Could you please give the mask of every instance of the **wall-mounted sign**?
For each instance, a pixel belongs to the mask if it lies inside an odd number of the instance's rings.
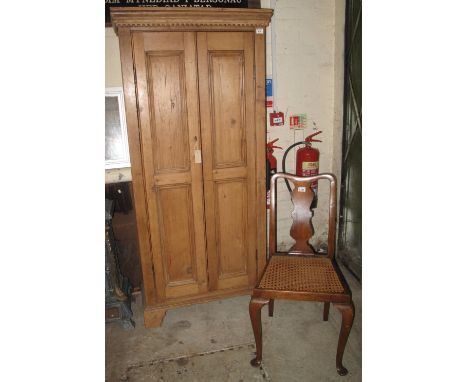
[[[267,78],[266,81],[266,107],[273,107],[273,91],[272,80],[271,78]]]
[[[294,115],[290,116],[290,128],[293,129],[303,129],[307,127],[307,114],[297,114],[299,115]]]
[[[106,26],[110,26],[111,21],[110,18],[110,7],[137,7],[141,6],[146,7],[204,7],[227,8],[248,8],[252,0],[179,0],[105,0],[105,18]],[[257,7],[251,5],[252,9]]]

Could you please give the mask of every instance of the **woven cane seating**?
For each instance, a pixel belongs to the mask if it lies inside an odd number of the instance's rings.
[[[342,363],[345,346],[351,329],[354,316],[354,307],[351,296],[351,292],[334,258],[336,214],[336,177],[331,174],[321,174],[310,177],[299,177],[291,174],[279,173],[272,176],[270,189],[271,197],[269,233],[269,254],[267,263],[262,276],[252,293],[249,309],[256,345],[256,356],[251,362],[252,366],[259,366],[262,361],[262,337],[261,310],[264,305],[269,304],[269,316],[273,316],[275,299],[286,299],[324,302],[323,320],[328,321],[330,302],[341,312],[342,322],[336,356],[336,367],[339,375],[345,375],[349,373]],[[310,207],[315,196],[312,187],[312,183],[321,179],[328,180],[330,185],[327,251],[327,255],[317,254],[308,241],[314,233],[311,222],[312,214]],[[293,221],[290,233],[296,242],[287,253],[277,253],[276,248],[276,181],[282,178],[291,181],[295,186],[291,194],[294,209],[292,213]]]
[[[309,256],[286,256],[276,255],[271,258],[269,265],[258,286],[259,289],[269,289],[287,291],[294,291],[324,293],[344,293],[344,288],[339,279],[331,263],[328,259],[316,258]]]

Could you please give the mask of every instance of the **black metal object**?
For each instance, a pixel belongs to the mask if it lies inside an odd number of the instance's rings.
[[[215,0],[217,1],[209,0],[136,0],[132,1],[124,0],[105,0],[105,20],[106,26],[111,26],[110,13],[110,8],[113,7],[182,7],[197,8],[201,7],[210,8],[260,8],[260,0]]]
[[[136,327],[132,319],[131,302],[131,292],[132,288],[127,278],[122,275],[119,268],[117,255],[118,249],[114,237],[112,226],[113,207],[114,203],[110,200],[106,199],[105,224],[105,314],[106,322],[110,322],[120,320],[125,330]]]
[[[337,256],[343,263],[357,278],[361,280],[362,266],[362,141],[362,39],[362,0],[347,0],[346,7],[346,43],[345,66],[344,113],[342,156],[342,177],[341,182],[339,230]]]
[[[131,186],[131,182],[121,182],[117,183],[105,184],[105,198],[114,201],[114,206],[115,212],[121,212],[127,214],[133,207],[132,203]]]

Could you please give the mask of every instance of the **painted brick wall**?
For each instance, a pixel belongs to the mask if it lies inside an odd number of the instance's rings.
[[[341,151],[342,102],[343,98],[344,28],[345,0],[280,0],[274,1],[262,0],[262,8],[275,8],[276,50],[276,82],[275,109],[285,113],[285,125],[280,127],[268,126],[267,140],[280,139],[276,144],[285,149],[295,142],[302,141],[308,135],[317,130],[324,131],[317,137],[324,142],[315,144],[320,151],[320,172],[333,172],[340,180]],[[289,230],[292,222],[291,215],[292,206],[287,188],[282,182],[278,188],[279,205],[278,210],[278,250],[288,250],[293,243],[289,235]],[[326,242],[328,210],[328,186],[326,182],[319,184],[319,201],[313,221],[316,231],[312,241],[313,246],[319,247]],[[303,131],[289,130],[289,115],[306,113],[308,117],[308,127]],[[272,44],[271,27],[267,31],[267,73],[272,74]],[[285,169],[289,172],[295,172],[295,148],[289,152]],[[280,171],[284,150],[277,150],[275,153]]]

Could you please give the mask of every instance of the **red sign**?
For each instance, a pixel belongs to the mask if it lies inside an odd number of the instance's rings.
[[[290,126],[292,127],[299,126],[299,116],[291,116],[290,119]]]

